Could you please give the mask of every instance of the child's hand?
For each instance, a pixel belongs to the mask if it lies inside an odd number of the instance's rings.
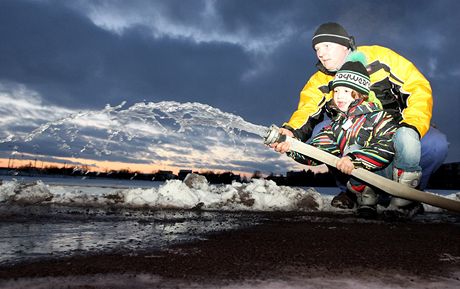
[[[340,171],[346,174],[350,175],[353,169],[355,168],[351,160],[348,156],[344,156],[337,161],[336,168]]]

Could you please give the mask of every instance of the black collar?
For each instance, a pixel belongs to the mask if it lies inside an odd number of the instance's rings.
[[[316,64],[317,69],[322,72],[328,75],[334,76],[336,73],[336,71],[330,71],[325,68],[319,60]]]

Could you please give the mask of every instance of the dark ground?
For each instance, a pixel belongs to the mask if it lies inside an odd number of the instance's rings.
[[[103,274],[151,274],[167,279],[182,280],[188,282],[238,282],[244,280],[260,280],[269,279],[275,276],[280,279],[291,276],[323,277],[346,276],[358,276],[364,272],[383,272],[424,278],[447,277],[460,284],[460,253],[460,226],[456,223],[430,223],[410,221],[400,222],[386,222],[378,221],[358,222],[352,218],[343,220],[338,216],[318,218],[308,217],[271,218],[264,224],[235,231],[220,232],[212,235],[206,240],[174,246],[164,251],[108,253],[87,255],[45,260],[0,267],[0,288],[2,281],[25,277],[68,276]],[[82,288],[100,288],[91,286]]]

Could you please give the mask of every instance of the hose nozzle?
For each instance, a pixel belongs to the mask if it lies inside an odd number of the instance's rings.
[[[269,145],[277,142],[281,142],[285,140],[285,136],[280,134],[279,132],[279,128],[276,125],[272,124],[266,132],[264,139],[264,144]]]

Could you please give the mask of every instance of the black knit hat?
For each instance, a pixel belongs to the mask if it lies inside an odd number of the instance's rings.
[[[312,43],[313,49],[316,44],[323,42],[331,42],[335,43],[340,44],[347,47],[352,48],[351,37],[347,32],[340,24],[336,23],[328,22],[330,23],[325,23],[319,26],[315,32],[312,39]]]
[[[336,74],[334,79],[332,82],[332,89],[338,86],[344,86],[350,88],[359,92],[365,95],[369,95],[370,89],[370,78],[368,73],[365,67],[362,62],[358,61],[349,61],[344,64]]]

